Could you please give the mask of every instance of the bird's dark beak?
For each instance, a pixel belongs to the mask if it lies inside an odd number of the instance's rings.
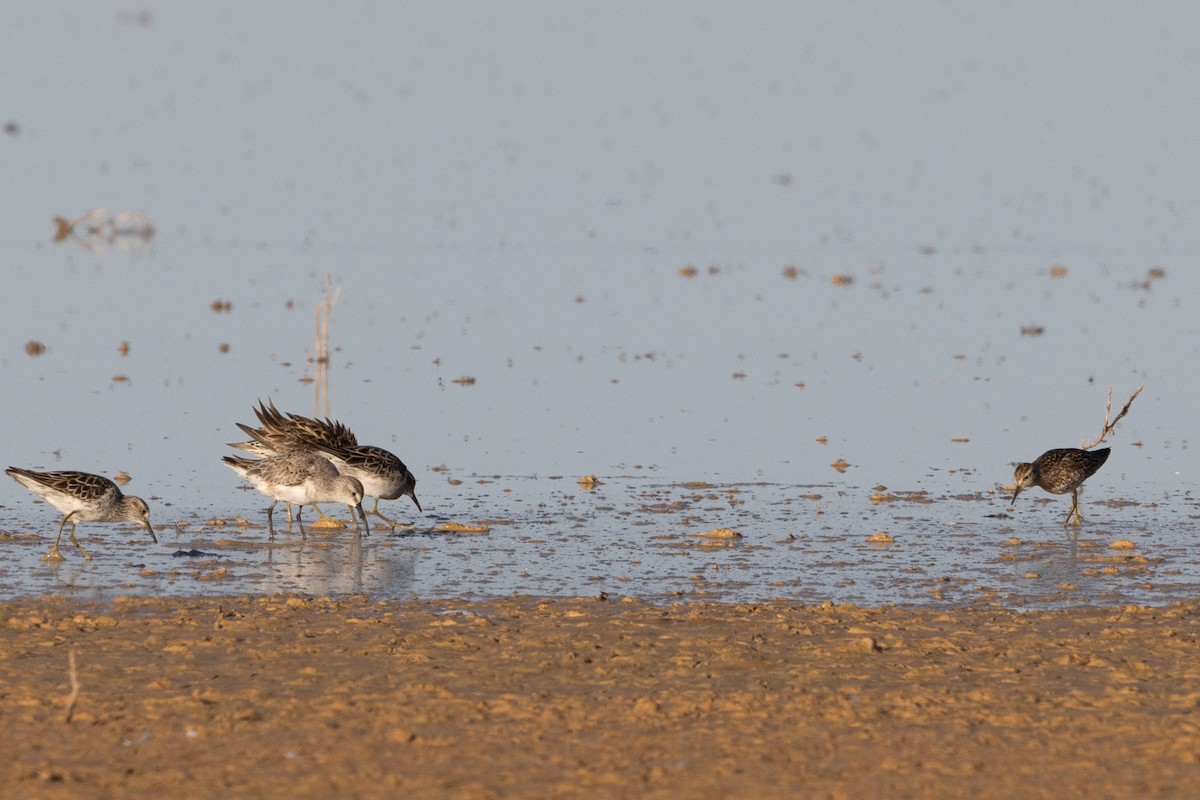
[[[361,517],[366,533],[369,533],[369,526],[366,515],[361,503],[357,506],[357,510]]]
[[[1010,503],[1010,507],[1015,506],[1015,501],[1020,492],[1022,488],[1019,484],[1015,488],[1012,500]]]
[[[418,511],[423,513],[421,506],[417,498],[414,494],[409,495],[418,509]]]
[[[157,537],[151,524],[150,524],[148,520],[145,524],[146,528],[151,535],[154,543],[158,543]]]

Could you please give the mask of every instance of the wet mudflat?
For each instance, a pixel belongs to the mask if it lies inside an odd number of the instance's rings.
[[[873,609],[829,604],[647,604],[633,599],[392,601],[274,596],[123,600],[102,606],[51,598],[0,605],[0,709],[9,732],[0,777],[13,797],[157,796],[185,784],[193,796],[301,797],[730,796],[1186,797],[1200,782],[1200,729],[1192,722],[1200,693],[1200,669],[1196,665],[1200,612],[1194,603],[1051,611]]]

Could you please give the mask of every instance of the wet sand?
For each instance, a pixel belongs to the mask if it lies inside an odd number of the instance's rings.
[[[0,777],[9,797],[708,797],[1190,797],[1200,792],[1200,672],[1197,605],[1038,612],[712,604],[657,606],[619,599],[381,602],[364,599],[273,598],[119,599],[107,606],[84,606],[56,598],[0,604],[0,712],[7,728]],[[75,653],[78,691],[72,703],[69,653]]]

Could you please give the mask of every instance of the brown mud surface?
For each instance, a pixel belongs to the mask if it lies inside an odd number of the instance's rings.
[[[5,725],[0,772],[5,797],[755,797],[1200,797],[1200,608],[1191,603],[1167,607],[1030,612],[712,604],[657,606],[625,601],[521,599],[437,602],[271,597],[194,599],[120,599],[107,606],[84,606],[56,598],[0,604],[0,717]],[[78,690],[73,703],[69,653],[74,652]]]

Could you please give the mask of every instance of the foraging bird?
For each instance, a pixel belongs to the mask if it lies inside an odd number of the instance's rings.
[[[365,495],[376,498],[371,513],[394,528],[399,524],[378,510],[379,501],[409,496],[420,512],[422,508],[415,494],[416,477],[396,455],[382,448],[358,444],[357,436],[337,420],[308,418],[298,414],[280,412],[270,399],[268,405],[261,402],[254,411],[261,425],[258,429],[238,422],[238,427],[252,438],[247,442],[230,443],[231,447],[262,455],[274,455],[302,450],[317,453],[329,459],[341,474],[357,478],[363,484]],[[318,506],[314,506],[316,511],[324,515]]]
[[[413,501],[419,512],[423,511],[415,493],[416,478],[399,458],[387,450],[371,446],[357,446],[346,448],[337,448],[321,443],[314,443],[314,447],[323,453],[335,466],[341,474],[353,476],[361,481],[366,495],[376,497],[372,513],[394,528],[399,524],[383,515],[378,509],[379,500],[392,500],[407,495]]]
[[[232,456],[223,456],[223,462],[250,483],[261,493],[275,500],[267,510],[269,527],[273,530],[272,511],[279,500],[299,506],[314,505],[319,502],[340,502],[350,507],[352,519],[354,511],[358,511],[369,534],[369,526],[362,508],[363,486],[355,477],[340,475],[329,460],[309,451],[297,451],[258,460]]]
[[[70,540],[88,560],[92,558],[75,538],[76,522],[119,522],[126,521],[139,523],[150,533],[154,542],[158,541],[150,522],[148,505],[141,497],[124,495],[114,482],[102,476],[78,471],[61,471],[39,472],[9,466],[5,472],[35,494],[41,497],[65,515],[51,550],[44,558],[48,560],[59,560],[63,558],[58,546],[65,524],[71,523]]]
[[[1011,507],[1023,488],[1036,485],[1053,494],[1072,493],[1072,505],[1063,526],[1070,524],[1074,515],[1076,525],[1083,523],[1078,504],[1078,492],[1084,481],[1101,468],[1111,452],[1110,447],[1092,451],[1072,448],[1048,450],[1031,463],[1021,463],[1016,466],[1014,474],[1015,486]]]
[[[228,446],[265,458],[301,451],[313,452],[315,443],[323,443],[337,448],[356,446],[357,440],[353,433],[341,423],[329,420],[318,420],[293,414],[285,415],[277,409],[272,401],[268,399],[269,407],[260,401],[258,408],[253,409],[262,427],[257,428],[241,423],[236,423],[237,427],[250,436],[249,440],[242,442],[230,442]],[[311,507],[323,518],[328,518],[324,511],[314,502]],[[289,523],[292,519],[291,503],[286,503]]]

